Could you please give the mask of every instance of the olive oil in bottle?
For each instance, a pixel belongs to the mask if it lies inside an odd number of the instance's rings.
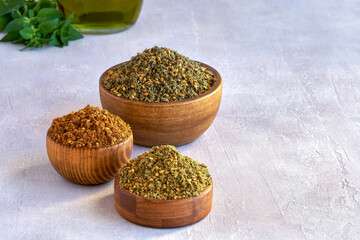
[[[113,33],[125,30],[134,25],[139,15],[143,0],[68,0],[58,0],[60,7],[64,11],[65,16],[69,16],[74,11],[74,17],[72,25],[80,31],[84,33],[97,34]]]

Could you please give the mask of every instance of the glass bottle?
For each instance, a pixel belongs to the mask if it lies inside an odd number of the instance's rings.
[[[58,0],[60,7],[66,16],[69,16],[74,11],[74,18],[71,24],[82,33],[97,34],[103,34],[119,32],[127,29],[134,25],[139,15],[142,6],[143,0],[71,0]]]

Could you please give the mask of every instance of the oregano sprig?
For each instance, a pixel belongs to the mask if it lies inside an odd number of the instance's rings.
[[[0,41],[5,42],[22,43],[26,46],[22,49],[31,48],[40,48],[47,44],[48,45],[60,47],[67,46],[69,41],[76,40],[82,38],[82,34],[77,31],[70,25],[73,18],[73,13],[67,19],[59,8],[57,1],[51,0],[41,0],[37,1],[31,0],[0,0],[0,31],[4,31],[7,33]]]

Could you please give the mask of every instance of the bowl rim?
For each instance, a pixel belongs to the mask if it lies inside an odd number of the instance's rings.
[[[106,151],[110,149],[111,148],[116,147],[114,146],[120,147],[129,143],[129,142],[133,142],[133,133],[131,129],[130,128],[131,133],[130,137],[123,141],[118,144],[113,145],[105,147],[95,148],[79,148],[66,145],[59,143],[54,140],[49,136],[49,132],[50,128],[49,128],[46,135],[46,139],[47,139],[57,145],[61,146],[63,148],[78,151]]]
[[[195,97],[190,98],[186,99],[173,101],[169,102],[146,102],[134,100],[132,100],[125,98],[116,96],[112,94],[109,90],[105,89],[103,82],[103,80],[107,72],[108,71],[119,66],[128,62],[130,61],[126,61],[121,63],[120,63],[113,66],[104,71],[100,77],[99,82],[100,94],[101,96],[101,92],[103,92],[107,95],[114,99],[116,101],[122,101],[126,103],[150,106],[167,106],[165,107],[172,106],[192,103],[195,102],[200,101],[209,97],[210,97],[220,90],[222,86],[222,78],[218,71],[214,68],[206,64],[199,61],[195,61],[213,73],[216,80],[215,83],[210,89],[203,93]]]
[[[211,184],[207,186],[206,187],[198,196],[182,199],[158,199],[146,198],[135,194],[123,188],[120,188],[118,183],[119,179],[118,178],[118,174],[115,175],[114,186],[120,191],[122,191],[134,198],[141,199],[148,202],[157,203],[157,204],[160,203],[183,203],[186,201],[191,201],[199,199],[210,193],[213,188],[213,180],[211,177]]]

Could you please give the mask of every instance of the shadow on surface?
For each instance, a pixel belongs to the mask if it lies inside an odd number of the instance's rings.
[[[139,230],[132,237],[136,238],[147,239],[153,238],[153,236],[164,236],[186,228],[186,227],[167,229],[161,229],[146,227],[132,223],[132,222],[128,221],[119,214],[115,208],[114,203],[114,197],[113,192],[103,197],[98,200],[98,207],[94,208],[94,212],[98,217],[103,216],[101,217],[107,218],[107,220],[111,221],[111,224],[116,224],[120,229],[133,228],[138,228]]]
[[[13,180],[14,186],[20,190],[23,198],[22,205],[26,207],[46,207],[66,202],[96,194],[102,191],[109,186],[112,182],[99,185],[81,185],[70,182],[59,175],[54,169],[48,160],[43,156],[36,159],[33,155],[30,160],[35,160],[33,161],[24,160],[25,164],[18,168],[13,168],[10,176]]]

